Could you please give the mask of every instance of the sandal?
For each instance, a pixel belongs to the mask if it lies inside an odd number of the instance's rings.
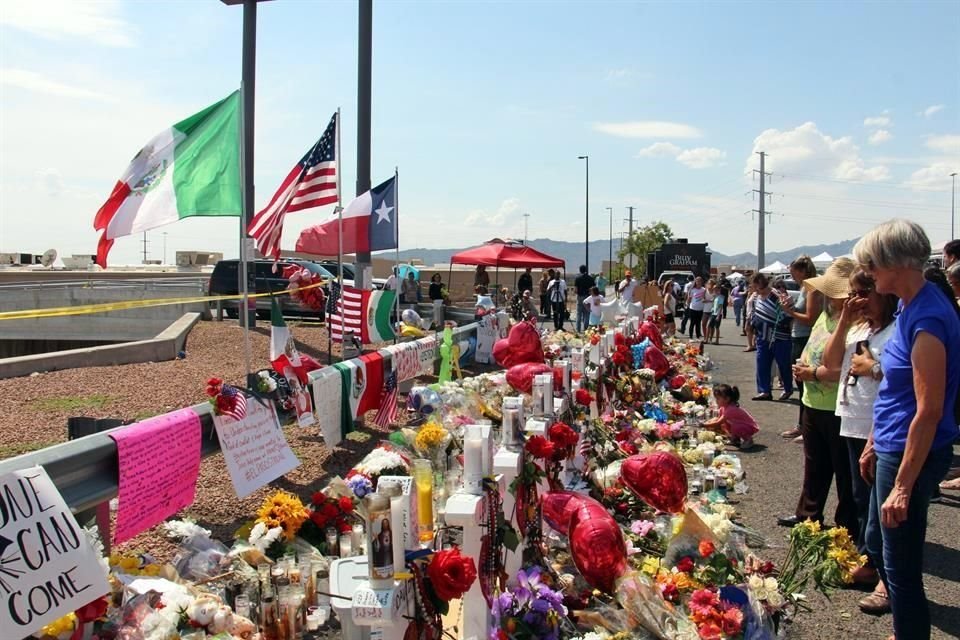
[[[956,491],[960,490],[960,477],[958,477],[950,480],[946,480],[938,484],[941,490],[945,490]]]

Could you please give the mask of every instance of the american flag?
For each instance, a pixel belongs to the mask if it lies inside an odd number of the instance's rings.
[[[398,400],[398,390],[396,370],[391,370],[385,379],[384,392],[378,412],[374,421],[378,426],[385,427],[396,422],[398,413],[397,398]]]
[[[336,145],[337,114],[334,114],[325,132],[318,141],[294,167],[286,177],[266,207],[254,217],[247,231],[255,239],[258,250],[266,257],[279,258],[283,221],[286,214],[336,203],[338,199]]]
[[[363,309],[364,303],[362,290],[345,286],[337,297],[335,304],[335,311],[327,314],[327,324],[332,340],[336,342],[343,342],[341,328],[345,331],[352,331],[355,337],[361,338],[363,334]]]
[[[221,389],[221,395],[234,400],[232,406],[229,410],[223,411],[223,415],[228,416],[239,422],[242,421],[246,414],[246,401],[245,394],[236,388],[228,385],[223,385]]]

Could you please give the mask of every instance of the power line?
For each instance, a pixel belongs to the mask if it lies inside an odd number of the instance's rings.
[[[940,192],[946,191],[944,189],[926,188],[905,184],[907,183],[888,184],[876,182],[870,182],[841,179],[809,174],[789,174],[777,173],[782,178],[794,178],[802,180],[809,180],[872,187],[888,188],[913,191]]]
[[[791,197],[825,201],[857,204],[880,207],[886,207],[915,210],[920,211],[929,211],[940,212],[943,208],[938,208],[906,203],[901,203],[893,201],[870,200],[851,198],[844,198],[832,196],[823,196],[808,194],[782,193],[781,197]]]

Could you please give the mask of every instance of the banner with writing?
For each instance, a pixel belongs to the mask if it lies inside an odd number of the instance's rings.
[[[34,467],[0,476],[0,598],[0,629],[4,638],[24,638],[53,621],[109,593],[106,573],[84,531],[78,524],[43,467]]]
[[[272,403],[265,407],[252,398],[247,404],[247,412],[243,420],[239,421],[227,416],[214,416],[214,422],[226,464],[237,496],[243,499],[259,488],[299,466],[300,462],[290,448],[285,438]]]
[[[122,543],[193,503],[200,464],[201,444],[201,425],[199,417],[193,410],[187,408],[142,421],[111,433],[118,447],[119,467],[119,503],[116,518],[115,542]]]
[[[341,418],[343,399],[342,388],[343,384],[340,373],[331,366],[321,376],[314,379],[312,383],[313,396],[322,434],[326,445],[331,449],[341,441]]]

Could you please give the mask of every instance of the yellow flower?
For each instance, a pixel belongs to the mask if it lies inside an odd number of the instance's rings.
[[[280,490],[267,498],[258,511],[257,522],[263,522],[268,528],[281,527],[287,540],[292,540],[310,514],[299,498],[288,492]]]
[[[48,636],[54,638],[72,633],[76,627],[77,621],[77,617],[75,613],[71,612],[60,618],[42,627],[40,632],[44,636]]]
[[[660,559],[656,557],[647,555],[644,559],[641,568],[643,572],[655,578],[661,569]]]
[[[418,450],[427,451],[439,447],[443,442],[447,435],[446,429],[434,422],[429,422],[418,431],[415,440],[415,446]]]
[[[814,520],[808,519],[796,526],[802,527],[807,530],[811,534],[819,533],[821,531],[821,527],[820,522]]]

